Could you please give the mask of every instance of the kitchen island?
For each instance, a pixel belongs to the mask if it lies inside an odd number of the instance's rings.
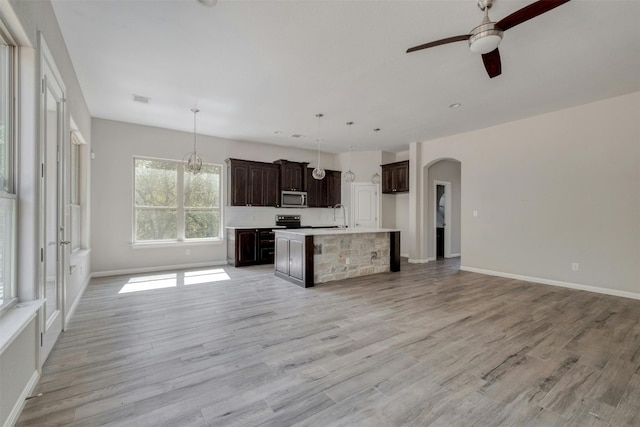
[[[275,230],[275,275],[303,287],[312,287],[314,284],[392,271],[400,271],[400,231],[395,229],[339,228],[329,228],[325,229],[293,229]]]

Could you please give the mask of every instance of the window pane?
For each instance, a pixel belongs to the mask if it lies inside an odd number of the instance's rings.
[[[71,192],[70,196],[72,204],[79,204],[79,191],[80,187],[79,183],[80,175],[80,145],[73,143],[71,145],[70,159],[71,185]]]
[[[184,207],[220,207],[219,195],[220,191],[220,179],[221,167],[212,165],[203,165],[202,171],[196,175],[185,171],[184,178]]]
[[[14,285],[13,274],[14,225],[14,214],[15,200],[7,198],[0,198],[0,307],[9,301],[12,297]]]
[[[136,206],[151,206],[176,207],[177,203],[177,169],[178,165],[176,162],[156,160],[135,159],[135,202]]]
[[[211,238],[220,236],[220,215],[219,211],[203,210],[186,210],[185,215],[186,228],[185,231],[185,238],[190,239]]]
[[[81,209],[80,205],[71,205],[71,233],[72,251],[80,250],[81,243],[80,239],[81,233]]]
[[[174,209],[162,209],[136,208],[136,241],[161,240],[173,240],[177,239],[177,211]]]
[[[10,80],[10,47],[0,40],[0,191],[9,191],[10,159],[11,117],[9,109],[11,105]]]

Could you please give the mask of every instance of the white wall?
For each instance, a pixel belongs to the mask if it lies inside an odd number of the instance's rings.
[[[92,162],[92,265],[95,274],[102,274],[196,265],[226,263],[226,243],[216,243],[154,248],[132,248],[133,190],[133,156],[145,156],[170,159],[180,159],[192,149],[193,135],[188,133],[94,118],[92,125],[92,139],[95,158]],[[269,162],[279,159],[310,162],[314,165],[317,160],[317,153],[314,149],[306,150],[270,145],[228,140],[206,136],[198,135],[198,151],[206,162],[225,165],[223,184],[226,195],[226,169],[225,159],[232,158]],[[275,225],[275,213],[302,214],[304,224],[328,224],[333,222],[333,211],[328,209],[288,209],[233,207],[224,206],[224,225]],[[340,170],[334,156],[323,152],[321,162],[323,168]]]
[[[640,92],[638,92],[485,129],[412,145],[422,167],[439,158],[452,158],[462,161],[462,219],[462,267],[500,274],[509,274],[585,287],[593,287],[605,292],[640,296],[640,192],[638,188],[640,181]],[[416,197],[413,203],[421,210],[430,209],[427,203]],[[423,239],[426,234],[417,221],[413,226]],[[411,256],[419,259],[422,255],[418,245]],[[572,271],[571,264],[579,262],[579,271]],[[476,218],[472,214],[475,209],[479,213]]]
[[[51,5],[50,1],[14,1],[0,0],[0,13],[20,47],[18,108],[20,116],[18,148],[18,230],[17,234],[18,250],[18,299],[23,302],[39,299],[38,288],[39,252],[40,244],[37,227],[40,210],[38,193],[39,177],[39,133],[38,126],[39,96],[38,45],[39,33],[44,37],[66,88],[65,99],[65,127],[69,130],[70,116],[74,117],[77,126],[89,145],[91,132],[89,113]],[[0,425],[6,421],[11,424],[24,404],[24,398],[31,392],[38,378],[40,361],[38,344],[41,322],[38,317],[33,317],[26,323],[17,322],[7,326],[6,322],[24,308],[14,308],[0,319],[4,338],[11,337],[11,341],[0,353]],[[66,308],[73,306],[81,295],[82,287],[90,276],[90,261],[86,261],[81,278],[68,282],[64,291]],[[35,302],[29,307],[38,307]]]

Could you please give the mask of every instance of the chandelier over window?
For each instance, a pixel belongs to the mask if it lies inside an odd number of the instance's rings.
[[[203,165],[203,161],[201,157],[197,154],[196,133],[196,115],[199,111],[199,109],[194,107],[191,110],[194,114],[193,146],[193,151],[184,155],[183,162],[185,170],[194,174],[196,174],[201,171]]]

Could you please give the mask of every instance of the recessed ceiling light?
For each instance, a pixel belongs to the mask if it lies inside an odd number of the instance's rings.
[[[352,145],[348,148],[352,149],[356,149],[358,147],[356,145]]]
[[[150,102],[151,98],[134,94],[133,95],[133,101],[136,102],[147,104]]]
[[[295,134],[291,134],[290,137],[295,138],[304,138],[304,135],[293,133]]]
[[[373,130],[374,132],[378,132],[381,131],[381,128],[374,128]]]
[[[282,134],[282,131],[276,130],[278,131],[274,131],[274,134]]]
[[[454,103],[449,105],[449,108],[453,108],[453,109],[461,107],[462,104],[460,103]]]

